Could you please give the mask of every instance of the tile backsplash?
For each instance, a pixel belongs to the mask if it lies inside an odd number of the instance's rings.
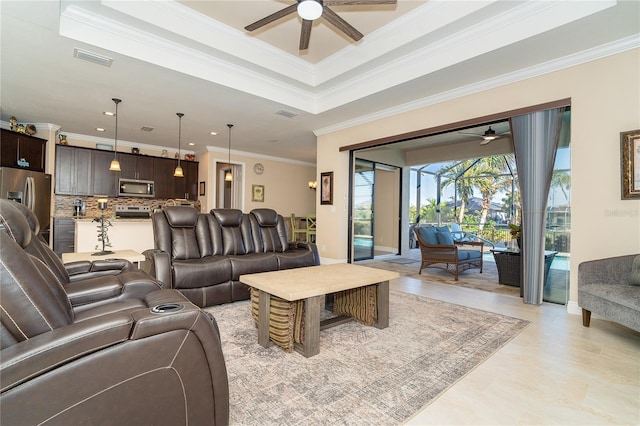
[[[77,196],[55,195],[55,209],[54,216],[59,217],[73,217],[73,205],[75,199],[81,199],[85,201],[86,207],[86,213],[85,217],[95,217],[100,216],[101,212],[98,208],[98,199],[103,199],[106,197],[82,196]],[[152,199],[137,197],[107,197],[108,203],[105,212],[105,216],[113,216],[115,211],[115,206],[146,206],[152,209],[162,207],[166,204],[170,205],[173,200],[161,199]],[[197,201],[195,206],[200,207]]]

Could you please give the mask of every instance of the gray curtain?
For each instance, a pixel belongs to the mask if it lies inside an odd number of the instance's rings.
[[[511,118],[511,126],[522,204],[522,248],[521,283],[523,287],[524,303],[540,305],[543,301],[546,207],[564,111],[563,107],[543,111],[539,111]]]

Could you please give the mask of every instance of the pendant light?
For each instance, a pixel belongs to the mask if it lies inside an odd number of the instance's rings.
[[[228,153],[228,161],[229,165],[231,165],[230,160],[231,140],[231,129],[233,126],[233,124],[227,124],[229,131]],[[233,179],[231,168],[225,171],[225,176],[224,180],[230,183]]]
[[[178,163],[176,168],[175,169],[174,173],[174,177],[180,177],[180,178],[184,177],[183,170],[181,166],[180,167],[181,146],[181,123],[182,117],[185,115],[182,113],[176,113],[176,114],[179,118],[179,144],[178,159]]]
[[[118,105],[122,99],[112,98],[112,100],[115,104],[116,108],[115,115],[115,132],[114,141],[115,139],[114,148],[114,157],[110,164],[109,171],[121,171],[120,164],[117,158],[117,142],[118,120]]]

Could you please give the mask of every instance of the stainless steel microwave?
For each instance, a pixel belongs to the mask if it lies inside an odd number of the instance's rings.
[[[120,178],[119,181],[119,196],[142,197],[155,197],[155,185],[153,181],[149,181],[130,179],[124,179]]]

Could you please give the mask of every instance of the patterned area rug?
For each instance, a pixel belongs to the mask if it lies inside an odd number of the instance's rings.
[[[322,424],[377,425],[400,425],[468,373],[516,336],[528,325],[528,321],[390,290],[390,326],[383,330],[352,322],[320,332],[320,353],[308,359],[296,352],[287,353],[275,345],[265,349],[257,344],[257,330],[250,314],[250,303],[246,301],[207,308],[215,317],[220,329],[228,373],[230,393],[230,422],[234,425],[318,425]]]

